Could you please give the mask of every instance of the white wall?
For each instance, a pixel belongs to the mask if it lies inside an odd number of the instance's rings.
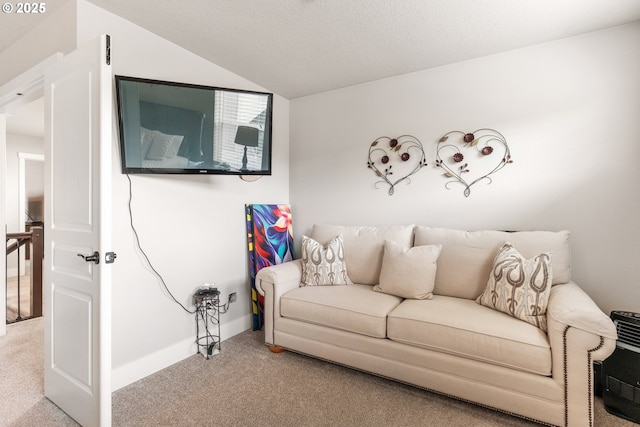
[[[291,101],[291,140],[290,184],[296,244],[314,223],[378,225],[410,223],[464,229],[568,229],[572,232],[573,277],[607,313],[614,308],[640,311],[640,264],[636,259],[640,251],[640,196],[635,185],[640,179],[640,143],[640,25],[635,24],[486,57],[298,99]],[[493,184],[477,183],[467,199],[458,185],[445,189],[446,180],[434,165],[436,143],[442,135],[453,130],[471,131],[485,127],[497,129],[507,138],[515,162],[493,176]],[[378,136],[395,136],[411,134],[422,140],[429,165],[413,177],[410,185],[399,185],[391,197],[384,188],[374,189],[375,174],[366,167],[369,146]]]
[[[76,12],[76,6],[75,1],[71,0],[49,15],[42,23],[35,27],[15,43],[0,53],[0,86],[15,77],[19,75],[39,62],[58,52],[68,53],[76,48],[75,42],[76,26],[75,20]],[[21,19],[20,15],[7,15],[2,19]]]
[[[250,328],[250,302],[244,208],[244,203],[288,203],[289,101],[275,94],[273,112],[273,175],[252,183],[244,182],[236,176],[131,175],[133,194],[133,220],[143,248],[171,291],[180,302],[190,308],[194,290],[205,283],[215,282],[225,300],[230,292],[238,292],[238,299],[221,318],[223,339]],[[115,389],[195,353],[195,317],[186,313],[167,296],[158,280],[146,265],[136,246],[129,222],[128,201],[129,193],[127,176],[121,174],[115,115],[114,111],[113,212],[113,249],[118,255],[113,271],[113,332],[112,337],[113,383]],[[171,43],[135,25],[84,1],[78,1],[78,46],[104,33],[110,34],[112,43],[112,67],[115,74],[251,90],[266,90]]]

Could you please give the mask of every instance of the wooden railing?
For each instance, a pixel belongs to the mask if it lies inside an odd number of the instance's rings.
[[[6,255],[7,257],[16,250],[20,254],[20,247],[24,246],[30,249],[31,270],[30,277],[31,281],[30,292],[30,317],[38,317],[42,316],[42,264],[44,248],[43,228],[35,225],[29,232],[11,233],[6,233],[6,240],[7,246]],[[21,258],[18,254],[18,294],[20,294],[20,268]],[[18,309],[18,320],[22,320]]]

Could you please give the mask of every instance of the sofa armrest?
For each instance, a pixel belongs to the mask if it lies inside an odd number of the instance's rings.
[[[556,285],[552,288],[547,309],[547,325],[552,357],[552,375],[554,379],[564,391],[565,399],[565,426],[576,426],[593,425],[593,362],[606,359],[615,350],[617,335],[615,326],[608,316],[604,314],[587,294],[574,282]]]
[[[296,260],[264,268],[257,273],[255,282],[257,291],[264,297],[264,320],[265,342],[274,345],[278,345],[274,341],[274,324],[277,317],[280,317],[280,297],[285,293],[300,286],[302,275],[302,264],[301,260]]]
[[[608,316],[604,314],[588,295],[574,282],[570,282],[562,285],[557,285],[552,288],[547,311],[547,317],[551,317],[555,322],[583,330],[605,338],[616,340],[617,335],[615,326]]]

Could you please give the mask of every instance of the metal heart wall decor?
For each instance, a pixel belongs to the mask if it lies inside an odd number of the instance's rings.
[[[370,145],[367,166],[382,180],[375,182],[374,187],[377,189],[379,184],[387,184],[389,187],[388,194],[393,196],[395,186],[402,182],[410,183],[410,177],[422,168],[427,165],[424,150],[420,141],[416,138],[410,135],[403,135],[396,138],[392,138],[384,136],[378,138]]]
[[[473,185],[485,179],[489,185],[492,181],[491,176],[499,171],[512,161],[509,147],[503,135],[492,129],[479,129],[470,133],[459,131],[452,131],[445,134],[439,141],[437,145],[435,166],[444,170],[444,176],[452,179],[444,186],[448,189],[451,183],[459,183],[463,185],[465,198],[469,196]],[[449,140],[453,135],[461,137],[453,141]]]

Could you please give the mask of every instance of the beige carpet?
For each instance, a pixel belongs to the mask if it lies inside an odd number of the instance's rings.
[[[292,353],[273,354],[264,346],[262,333],[247,331],[222,343],[222,352],[208,360],[196,355],[120,390],[113,394],[113,426],[119,426],[432,426],[534,426],[538,424],[363,373]],[[43,397],[42,350],[42,318],[9,325],[7,336],[0,338],[0,426],[72,426],[77,425],[54,405]],[[596,398],[596,427],[633,427],[638,425],[607,414],[601,400]]]
[[[51,426],[78,426],[75,422],[48,400],[44,397],[43,370],[43,317],[7,325],[7,334],[0,338],[0,425],[16,427]]]

